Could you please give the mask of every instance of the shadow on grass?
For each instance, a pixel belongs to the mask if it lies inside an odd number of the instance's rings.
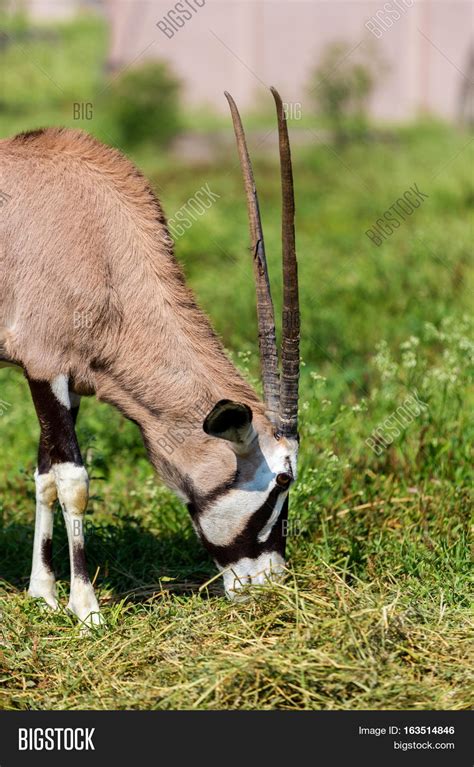
[[[135,601],[144,601],[164,589],[182,594],[193,593],[216,573],[212,563],[192,531],[155,534],[147,530],[134,519],[121,518],[119,524],[86,524],[86,551],[89,574],[97,586],[112,591],[113,600],[125,598]],[[0,579],[20,590],[28,587],[33,541],[33,525],[15,522],[0,527]],[[69,581],[69,562],[67,538],[60,514],[56,514],[53,544],[53,560],[55,573],[58,580]],[[213,583],[212,593],[220,594],[219,583]]]

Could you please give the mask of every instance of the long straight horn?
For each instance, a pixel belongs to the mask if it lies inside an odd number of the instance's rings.
[[[281,97],[273,86],[271,91],[275,100],[278,122],[280,162],[281,168],[282,203],[282,242],[283,288],[282,340],[281,355],[281,378],[279,420],[279,430],[282,435],[296,438],[298,429],[298,394],[300,359],[299,351],[300,323],[298,283],[294,220],[295,210],[292,165],[288,132]]]
[[[251,245],[253,256],[257,301],[257,311],[260,357],[264,396],[265,403],[268,417],[274,425],[278,426],[279,393],[278,350],[277,352],[274,312],[269,280],[257,192],[241,119],[236,105],[229,93],[224,92],[230,107],[244,182],[247,202]]]

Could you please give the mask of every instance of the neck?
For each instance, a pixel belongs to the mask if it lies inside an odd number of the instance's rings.
[[[217,460],[226,463],[231,474],[234,454],[222,441],[205,435],[202,427],[205,417],[220,399],[229,399],[248,404],[258,419],[263,417],[264,407],[253,390],[243,379],[229,360],[203,313],[197,308],[185,286],[174,311],[168,306],[165,314],[159,305],[142,302],[143,311],[125,313],[113,352],[106,356],[106,362],[97,364],[94,370],[95,390],[98,398],[116,406],[124,415],[139,426],[152,464],[168,485],[182,496],[189,497],[189,484],[195,484],[204,488],[210,484]]]

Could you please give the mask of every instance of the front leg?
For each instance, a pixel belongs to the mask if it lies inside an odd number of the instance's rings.
[[[28,593],[33,597],[41,597],[53,610],[58,608],[56,585],[55,578],[52,567],[52,541],[54,508],[57,498],[55,478],[50,466],[45,470],[44,462],[41,461],[41,440],[40,443],[40,456],[35,474],[36,498],[36,509],[32,567]]]
[[[49,382],[28,379],[33,400],[40,424],[44,466],[50,467],[47,475],[49,479],[53,479],[58,498],[62,509],[68,537],[71,577],[70,597],[68,607],[80,620],[90,625],[101,623],[98,603],[87,571],[84,546],[84,517],[88,500],[88,475],[83,463],[75,431],[75,413],[71,408],[67,377],[62,375]],[[51,539],[52,525],[52,504],[51,507],[51,519],[44,514],[44,506],[41,510],[41,523],[35,536],[36,551],[48,548],[44,542]],[[30,584],[30,594],[44,596],[46,593],[35,593],[34,585],[37,581],[35,566],[39,560],[38,553],[33,559],[33,569],[35,577]],[[46,521],[50,526],[45,531]]]
[[[87,505],[89,482],[87,472],[84,466],[69,462],[53,463],[53,471],[55,478],[59,501],[62,509],[68,538],[71,578],[70,593],[68,608],[82,621],[91,625],[97,625],[102,622],[99,612],[99,606],[88,574],[85,555],[84,534],[84,517]]]

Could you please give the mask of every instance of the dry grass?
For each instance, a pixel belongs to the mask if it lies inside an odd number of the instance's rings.
[[[366,583],[355,580],[349,585],[343,573],[322,563],[310,572],[291,573],[285,584],[265,589],[265,596],[234,607],[218,596],[196,594],[180,596],[165,588],[142,603],[110,600],[104,612],[110,626],[97,634],[84,636],[68,615],[42,612],[23,595],[16,595],[4,633],[0,658],[3,688],[0,698],[2,708],[101,709],[131,708],[348,709],[469,709],[474,699],[472,621],[467,608],[446,605],[441,598],[420,606],[411,598],[410,584]]]

